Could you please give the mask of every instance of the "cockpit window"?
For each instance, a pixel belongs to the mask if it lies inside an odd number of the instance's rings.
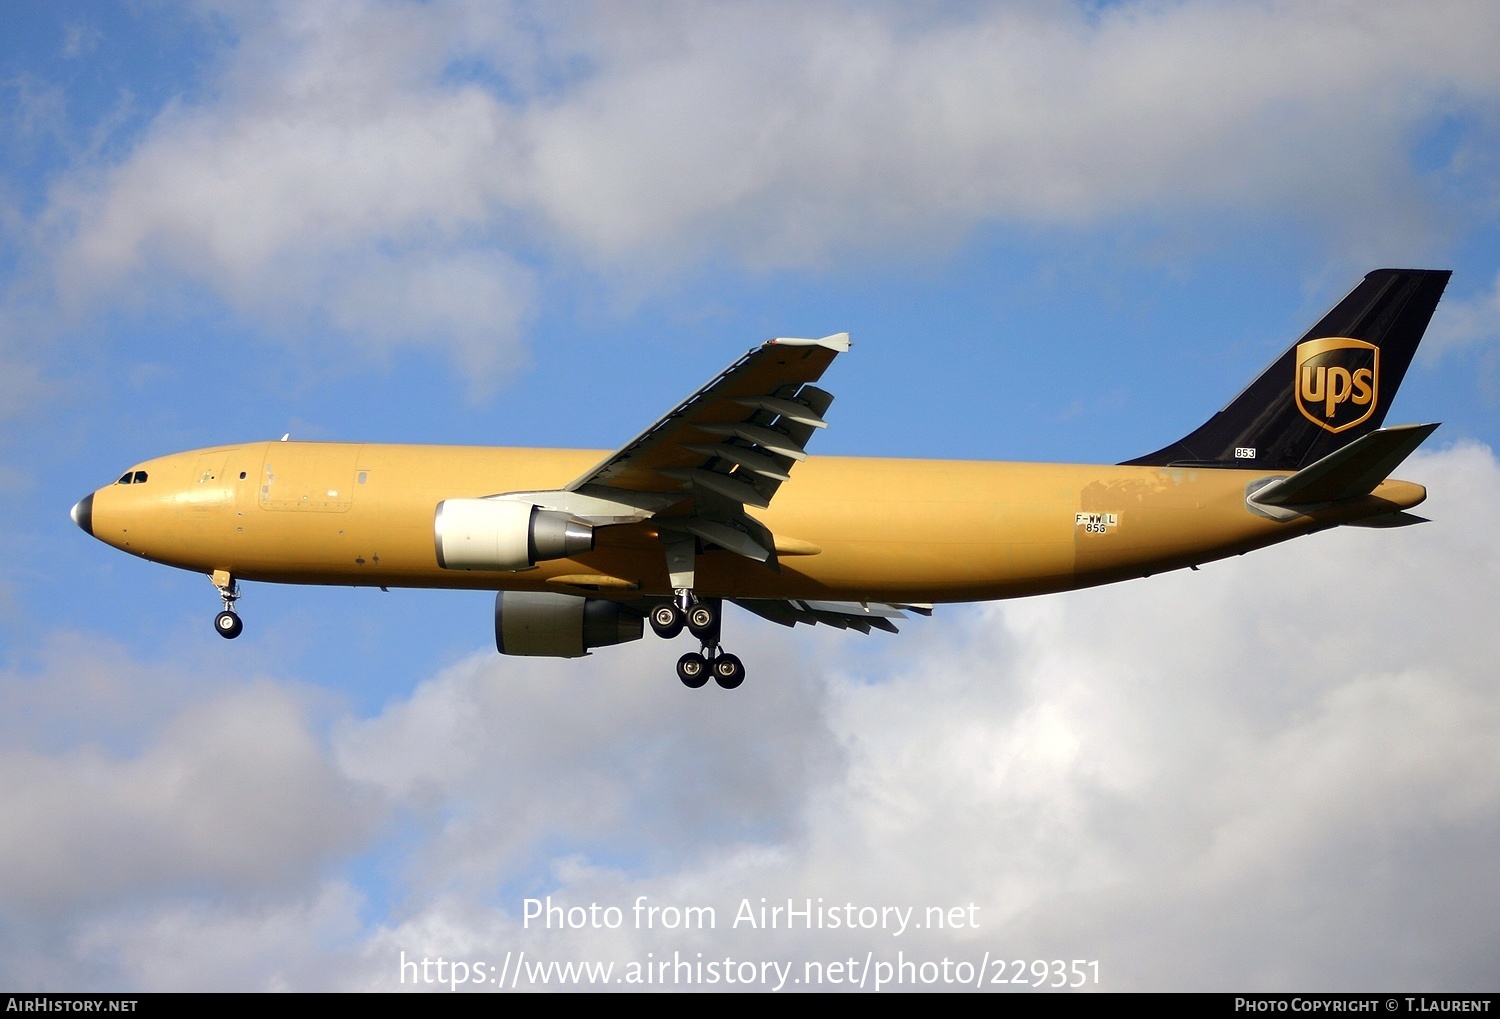
[[[147,472],[139,470],[134,472],[134,483],[138,484],[145,483],[148,477]]]
[[[118,479],[117,484],[131,484],[133,480],[133,476],[132,472],[127,472]]]
[[[128,471],[119,478],[116,484],[127,485],[132,483],[137,484],[145,483],[148,478],[147,472],[140,470],[132,471]]]

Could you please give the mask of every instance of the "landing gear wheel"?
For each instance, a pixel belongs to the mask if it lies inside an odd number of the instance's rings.
[[[223,637],[227,639],[233,639],[239,636],[243,629],[243,623],[239,616],[231,610],[224,610],[215,617],[215,629]]]
[[[732,654],[721,654],[712,661],[712,669],[715,681],[724,689],[734,689],[741,685],[745,678],[745,670],[741,661],[738,657]]]
[[[233,610],[234,604],[240,596],[238,583],[229,571],[216,569],[209,578],[219,592],[224,609],[215,618],[215,630],[224,638],[233,639],[239,636],[243,629],[243,624],[240,618]]]
[[[677,674],[684,685],[692,689],[700,688],[707,683],[711,671],[707,659],[701,654],[694,652],[689,652],[681,657],[677,664]]]
[[[686,615],[687,625],[694,635],[702,639],[712,637],[716,631],[719,619],[719,613],[714,605],[706,601],[700,601],[691,606]]]
[[[680,609],[674,604],[666,603],[653,608],[649,615],[650,624],[654,632],[660,637],[670,640],[680,634],[686,623],[686,618]]]

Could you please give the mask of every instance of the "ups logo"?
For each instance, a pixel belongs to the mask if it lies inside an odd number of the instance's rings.
[[[1309,341],[1298,345],[1295,360],[1296,372],[1295,391],[1298,408],[1308,420],[1332,433],[1338,433],[1357,426],[1371,416],[1378,402],[1379,348],[1372,344],[1352,338],[1333,337]]]

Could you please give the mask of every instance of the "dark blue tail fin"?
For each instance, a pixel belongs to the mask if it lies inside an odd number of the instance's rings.
[[[1449,279],[1450,271],[1381,269],[1372,273],[1233,401],[1191,434],[1161,450],[1125,463],[1146,466],[1189,466],[1298,470],[1380,427]]]

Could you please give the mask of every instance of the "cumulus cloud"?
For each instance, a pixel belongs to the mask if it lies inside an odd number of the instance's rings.
[[[74,937],[71,946],[78,957],[98,965],[102,973],[129,972],[137,985],[185,991],[234,989],[279,992],[337,987],[327,961],[336,951],[357,952],[361,933],[359,913],[366,904],[363,896],[345,882],[332,881],[319,885],[302,896],[218,905],[202,901],[176,901],[148,910],[91,918]],[[77,975],[59,985],[77,987]],[[103,987],[112,986],[107,976],[99,981]]]
[[[1221,208],[1289,210],[1354,226],[1354,215],[1389,226],[1415,214],[1404,170],[1406,134],[1441,96],[1492,102],[1496,78],[1480,39],[1494,40],[1500,23],[1471,4],[1451,6],[1429,22],[1394,7],[1364,7],[1352,22],[1347,8],[1318,5],[1117,6],[1089,15],[1079,8],[997,5],[929,19],[892,9],[731,7],[675,9],[645,30],[620,13],[604,18],[585,48],[602,66],[546,111],[529,111],[538,203],[568,234],[600,254],[628,252],[666,240],[698,247],[715,244],[752,263],[773,266],[816,264],[832,253],[899,245],[993,220],[1027,224],[1090,224],[1145,210]]]
[[[411,880],[422,886],[488,895],[495,876],[537,866],[542,847],[558,840],[619,866],[652,868],[693,856],[707,843],[784,837],[812,783],[835,772],[841,750],[826,728],[823,686],[784,640],[770,643],[756,659],[762,688],[726,714],[722,700],[683,697],[657,642],[650,641],[571,663],[480,656],[453,668],[377,718],[348,725],[340,732],[340,759],[346,775],[384,791],[392,801],[432,818],[437,836],[411,862]],[[748,630],[757,626],[747,620],[734,620]]]
[[[847,959],[1098,959],[1104,988],[1484,989],[1500,939],[1491,904],[1500,890],[1492,844],[1500,831],[1500,691],[1493,682],[1500,575],[1482,520],[1500,494],[1500,464],[1480,446],[1414,457],[1399,474],[1429,486],[1432,523],[1396,531],[1339,529],[1192,571],[1041,599],[944,610],[898,637],[793,633],[736,615],[726,637],[750,659],[751,679],[737,692],[682,690],[670,675],[670,650],[652,639],[571,662],[504,659],[485,652],[446,669],[372,717],[340,720],[326,749],[289,691],[263,683],[190,694],[132,750],[93,736],[68,747],[18,724],[6,732],[0,804],[9,838],[0,868],[7,905],[53,933],[19,942],[8,969],[20,984],[46,972],[93,973],[107,987],[401,987],[400,954],[500,965],[509,951],[537,961],[688,959],[801,962]],[[73,716],[85,733],[153,669],[108,667],[102,651],[74,670],[49,667],[61,690],[10,677],[6,715]],[[960,909],[961,925],[935,930],[762,929],[733,924],[742,902],[762,901],[884,907]],[[558,905],[617,905],[625,918],[620,930],[524,928],[523,899],[551,895]],[[657,906],[714,906],[714,929],[634,928],[637,897]],[[361,889],[371,853],[386,858],[378,906]],[[341,857],[349,875],[325,873]]]
[[[210,885],[245,891],[305,879],[333,854],[349,849],[376,818],[373,801],[333,769],[301,699],[288,689],[265,682],[219,689],[210,697],[194,690],[191,671],[106,659],[99,647],[68,641],[53,647],[39,672],[0,675],[7,720],[0,755],[0,822],[9,834],[0,848],[0,901],[11,914],[46,916],[93,910],[102,904]]]
[[[1464,447],[1412,461],[1402,472],[1431,486],[1434,523],[1398,532],[1337,531],[1192,572],[1045,599],[944,612],[889,644],[893,659],[873,666],[846,637],[810,643],[775,630],[757,632],[752,681],[733,696],[675,689],[657,644],[614,649],[583,663],[516,662],[485,655],[451,668],[375,718],[348,722],[338,736],[341,771],[403,805],[423,834],[405,862],[405,899],[321,971],[322,986],[400,985],[400,954],[501,964],[507,951],[544,959],[640,962],[649,957],[792,961],[880,958],[1098,958],[1106,988],[1483,988],[1500,934],[1487,907],[1500,885],[1489,847],[1500,826],[1500,756],[1491,737],[1500,709],[1488,666],[1498,651],[1487,616],[1500,584],[1484,535],[1468,525],[1500,492],[1500,470],[1486,449]],[[978,924],[939,931],[759,930],[732,923],[742,903],[783,902],[915,907],[960,908]],[[621,930],[523,928],[523,898],[551,896],[560,905],[618,905],[626,920]],[[713,905],[714,930],[634,930],[632,906],[640,895],[655,906]]]
[[[1500,582],[1483,536],[1465,523],[1500,492],[1500,472],[1487,450],[1467,447],[1413,461],[1401,473],[1431,485],[1436,523],[1400,532],[1339,531],[1190,572],[1088,592],[949,613],[903,637],[890,666],[805,669],[795,682],[822,691],[790,730],[783,702],[772,713],[793,780],[767,805],[778,822],[757,834],[715,823],[746,809],[733,788],[718,788],[689,821],[685,798],[658,804],[650,797],[710,774],[757,774],[768,721],[760,697],[781,701],[784,672],[759,668],[728,718],[721,700],[682,700],[661,674],[629,681],[650,707],[638,711],[601,689],[620,728],[596,729],[591,708],[573,723],[529,699],[521,722],[519,689],[558,668],[476,660],[424,686],[415,699],[345,733],[346,760],[380,760],[387,789],[426,793],[464,815],[481,807],[512,820],[478,841],[461,825],[434,825],[434,843],[475,864],[506,897],[440,896],[412,901],[409,914],[375,932],[362,963],[369,979],[395,984],[398,952],[500,963],[507,950],[540,958],[638,960],[669,955],[826,960],[876,955],[1101,959],[1108,988],[1483,987],[1499,932],[1485,905],[1500,888],[1500,875],[1484,847],[1500,827],[1500,754],[1491,738],[1500,708],[1487,663],[1498,653],[1487,618]],[[979,929],[890,933],[734,929],[740,901],[913,906],[976,906]],[[616,904],[626,912],[624,931],[521,929],[522,896],[550,894],[562,905]],[[714,905],[715,931],[634,931],[629,907],[641,894],[657,905]],[[671,704],[714,705],[722,732],[707,758],[695,744],[661,745],[661,733],[683,722]],[[516,867],[523,854],[488,848],[508,828],[539,848],[555,838],[549,860]],[[652,749],[650,777],[606,749],[630,745],[626,730]],[[638,842],[661,838],[669,851],[643,865]],[[536,789],[521,807],[501,775]],[[442,747],[425,761],[407,746]],[[576,705],[570,688],[553,697]]]
[[[1464,300],[1448,299],[1441,303],[1434,316],[1428,336],[1427,354],[1435,358],[1449,351],[1459,349],[1500,336],[1500,276],[1489,289]]]
[[[59,182],[43,220],[63,293],[78,301],[124,284],[144,288],[183,278],[204,284],[247,315],[283,323],[325,322],[379,350],[416,342],[452,350],[473,373],[495,372],[535,309],[538,265],[585,265],[617,279],[650,280],[709,256],[759,268],[802,267],[959,238],[978,224],[1079,225],[1214,209],[1288,216],[1378,251],[1430,228],[1407,152],[1422,124],[1453,108],[1494,108],[1500,17],[1491,5],[1455,0],[1413,11],[1408,4],[1124,5],[1097,8],[1005,4],[934,13],[895,6],[671,5],[538,10],[454,4],[350,3],[239,10],[235,45],[209,97],[164,108],[123,159],[82,169]]]

